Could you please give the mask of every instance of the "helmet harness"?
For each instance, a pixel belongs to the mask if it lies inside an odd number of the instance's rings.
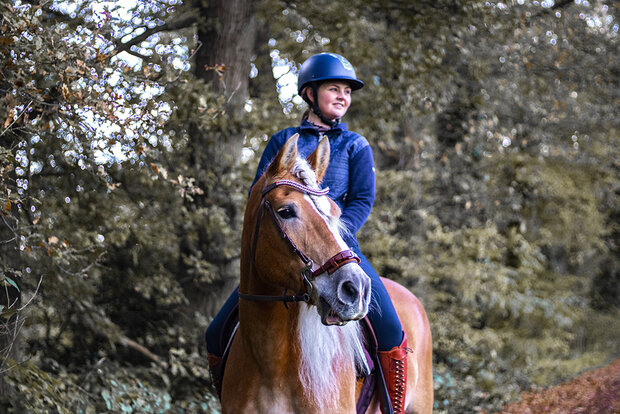
[[[350,84],[352,90],[356,90],[362,88],[364,84],[356,76],[353,66],[342,56],[332,53],[321,53],[312,56],[303,63],[299,73],[298,82],[298,93],[307,102],[311,109],[319,118],[322,122],[331,127],[333,127],[339,123],[340,119],[329,119],[320,111],[319,104],[318,90],[320,85],[325,81],[332,80],[339,80],[344,81]],[[314,101],[309,99],[307,86],[312,90]]]
[[[319,118],[322,122],[332,128],[340,122],[340,118],[332,119],[327,118],[321,111],[319,105],[319,99],[318,90],[322,82],[317,81],[313,81],[307,86],[312,89],[314,100],[311,100],[308,96],[308,89],[305,89],[302,98],[307,102],[311,109]]]

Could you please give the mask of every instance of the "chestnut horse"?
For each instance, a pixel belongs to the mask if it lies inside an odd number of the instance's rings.
[[[319,186],[329,162],[329,140],[322,139],[314,153],[306,161],[298,156],[296,135],[288,140],[264,174],[253,186],[245,213],[242,240],[239,315],[239,326],[231,346],[223,379],[221,400],[223,413],[356,413],[356,370],[368,370],[363,349],[359,320],[367,314],[370,298],[370,279],[358,265],[359,259],[347,246],[340,235],[339,208]],[[433,401],[431,345],[430,327],[422,305],[409,291],[392,281],[384,280],[408,337],[409,348],[406,413],[431,413]],[[375,400],[367,412],[378,412],[378,404]]]

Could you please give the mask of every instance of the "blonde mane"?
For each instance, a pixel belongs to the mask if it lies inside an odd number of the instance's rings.
[[[298,329],[302,358],[302,363],[300,371],[300,379],[309,396],[314,400],[316,406],[320,407],[326,396],[334,393],[339,388],[337,383],[338,363],[355,374],[356,369],[365,374],[370,371],[365,358],[362,341],[361,327],[357,321],[350,322],[343,326],[324,326],[316,309],[302,302],[300,308]]]
[[[356,321],[350,322],[343,326],[324,326],[315,307],[302,303],[300,307],[298,329],[298,334],[301,348],[302,362],[299,376],[304,388],[317,407],[321,407],[327,396],[336,392],[339,388],[337,382],[338,374],[336,370],[343,366],[354,373],[358,370],[366,374],[370,371],[364,355],[360,324]],[[324,216],[327,222],[342,235],[348,231],[338,216],[331,213],[332,207],[327,197],[321,196],[308,195],[314,204],[317,211]],[[314,190],[320,190],[315,173],[305,159],[298,157],[291,173],[305,185]]]

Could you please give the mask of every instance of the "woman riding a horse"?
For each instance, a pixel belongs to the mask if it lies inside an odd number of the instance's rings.
[[[307,191],[316,183],[302,183],[301,189],[278,184],[266,191],[265,186],[279,182],[276,176],[290,175],[293,165],[292,160],[283,163],[282,157],[290,156],[293,152],[301,158],[326,156],[324,152],[317,154],[323,140],[327,140],[327,162],[314,160],[312,167],[325,168],[316,173],[333,206],[323,208],[333,212],[326,214],[328,223],[334,210],[340,210],[338,234],[343,238],[335,243],[345,263],[333,269],[333,274],[356,273],[357,263],[370,280],[365,283],[363,277],[356,276],[353,281],[346,278],[336,285],[336,302],[353,302],[360,309],[368,306],[368,317],[376,334],[380,364],[394,412],[403,414],[406,405],[408,356],[407,337],[387,289],[382,280],[361,251],[356,235],[369,216],[375,198],[375,175],[372,149],[364,137],[348,129],[346,124],[341,122],[351,103],[352,92],[363,87],[364,83],[357,78],[353,66],[342,56],[330,53],[322,53],[310,57],[301,67],[298,80],[298,93],[307,103],[309,108],[299,126],[285,129],[273,135],[267,145],[259,163],[250,199],[263,206],[266,199],[273,196],[274,189],[308,199],[318,199],[322,197],[316,190]],[[210,364],[217,364],[224,350],[220,349],[219,336],[224,322],[231,310],[239,303],[241,320],[241,306],[250,286],[243,283],[243,269],[241,287],[233,292],[207,330],[206,337]],[[318,298],[317,306],[323,325],[340,325],[363,316],[350,310],[336,311],[331,304],[322,302],[326,298]],[[255,233],[248,233],[248,242],[255,245],[248,249],[256,255],[258,247],[260,221],[265,212],[260,207],[252,215],[251,220],[257,221]],[[300,214],[299,207],[291,203],[292,210],[275,210],[274,220],[286,224],[290,218]],[[364,283],[370,284],[370,305],[364,303]],[[316,251],[315,267],[322,265],[317,260],[322,254]],[[249,266],[257,266],[258,257],[253,257]],[[295,135],[295,151],[288,144]],[[261,201],[254,190],[261,185]],[[298,180],[293,172],[293,178],[286,178],[286,182]],[[285,283],[280,286],[295,290]],[[274,181],[266,184],[265,179]]]

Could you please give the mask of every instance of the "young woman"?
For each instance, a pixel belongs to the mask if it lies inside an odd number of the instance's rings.
[[[377,336],[380,362],[395,413],[398,407],[404,407],[406,376],[406,338],[390,298],[377,273],[360,250],[356,234],[367,220],[375,198],[375,175],[372,149],[364,137],[347,129],[347,125],[340,122],[350,106],[352,92],[363,87],[363,82],[357,79],[354,68],[343,56],[330,53],[323,53],[312,56],[302,64],[298,79],[298,93],[307,103],[309,107],[300,126],[285,129],[273,135],[267,145],[259,163],[254,183],[258,180],[277,153],[292,134],[299,133],[298,146],[299,154],[304,157],[309,156],[317,146],[320,139],[325,136],[329,139],[331,151],[329,164],[322,185],[330,189],[329,196],[338,204],[342,211],[341,219],[350,232],[342,237],[348,245],[361,259],[360,265],[371,279],[372,301],[369,312],[369,318]],[[239,300],[235,290],[207,330],[206,337],[210,364],[217,364],[224,350],[219,349],[219,335],[225,320]]]

